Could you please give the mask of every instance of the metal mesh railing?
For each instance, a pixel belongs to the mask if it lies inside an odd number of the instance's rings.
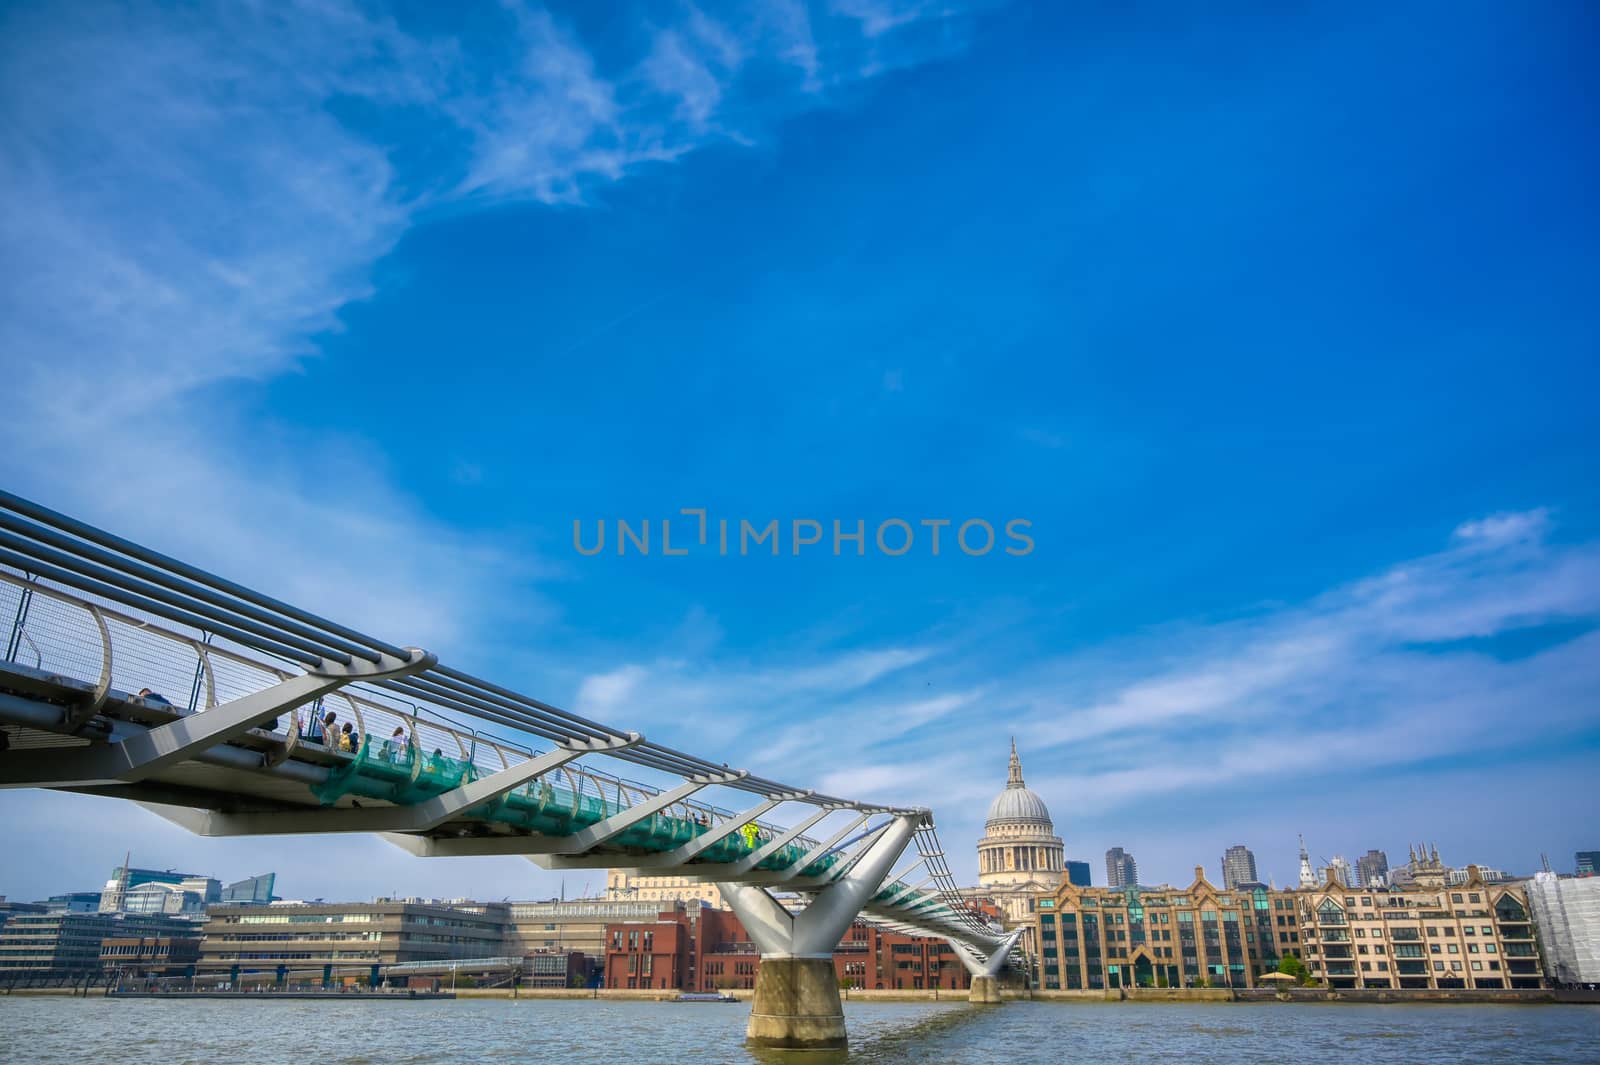
[[[109,659],[111,690],[129,694],[149,689],[180,712],[199,712],[258,691],[300,672],[292,663],[276,661],[205,633],[128,611],[108,597],[84,593],[0,564],[0,616],[8,617],[10,644],[25,651],[12,657],[41,670],[96,684]],[[350,754],[363,740],[391,754],[437,759],[454,775],[488,776],[546,752],[498,733],[467,726],[424,701],[402,701],[392,691],[356,682],[285,716],[264,732],[318,742]],[[586,809],[608,816],[655,797],[660,789],[576,762],[553,771],[565,794],[583,796]],[[733,817],[736,812],[719,804],[685,799],[666,808],[665,815],[711,824]],[[321,741],[321,720],[332,712],[336,728],[353,725],[350,749]],[[786,827],[758,818],[756,847],[786,831]],[[98,608],[108,631],[103,639],[91,607]],[[791,846],[812,849],[817,842],[802,835]]]

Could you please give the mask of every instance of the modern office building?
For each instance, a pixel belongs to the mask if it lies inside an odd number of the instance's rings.
[[[12,977],[56,979],[100,973],[102,949],[105,940],[148,937],[188,939],[198,937],[199,923],[178,917],[151,914],[46,912],[13,915],[0,930],[0,983]]]
[[[270,872],[247,878],[222,888],[219,901],[226,904],[241,905],[265,905],[275,901],[275,874]]]
[[[50,896],[45,902],[47,912],[56,913],[98,913],[103,891],[80,891]]]
[[[503,957],[509,917],[507,904],[380,899],[370,903],[279,903],[268,905],[215,905],[209,911],[199,966],[202,971],[318,971],[330,966],[333,972],[361,973],[376,965]]]
[[[1458,868],[1452,868],[1447,871],[1446,878],[1447,886],[1457,886],[1468,882],[1472,875],[1471,870],[1475,868],[1479,879],[1483,882],[1488,884],[1512,881],[1518,879],[1504,871],[1485,866],[1478,865]]]
[[[205,903],[220,900],[220,884],[212,878],[169,870],[154,870],[129,867],[125,861],[124,865],[114,869],[101,894],[98,912],[167,912],[159,908],[152,911],[129,911],[129,893],[146,885],[163,886],[196,894],[202,897],[202,910]],[[146,905],[159,896],[147,892],[144,896]]]
[[[1134,858],[1120,847],[1114,847],[1106,851],[1107,889],[1116,890],[1137,886],[1138,882],[1137,864]]]
[[[652,920],[662,912],[683,904],[626,899],[592,899],[524,901],[508,903],[509,914],[505,946],[498,953],[506,956],[529,955],[541,952],[552,953],[580,952],[590,959],[604,959],[606,943],[605,930],[609,923]]]
[[[119,911],[131,913],[159,913],[204,916],[208,905],[221,901],[221,884],[214,879],[202,877],[185,878],[176,884],[157,881],[149,881],[116,893],[120,899]],[[104,895],[101,905],[105,906]]]
[[[1254,987],[1260,974],[1276,969],[1281,954],[1293,953],[1296,943],[1279,948],[1279,931],[1288,939],[1294,919],[1292,896],[1261,887],[1251,890],[1228,890],[1211,885],[1199,866],[1189,887],[1084,888],[1067,882],[1038,902],[1036,917],[1040,985],[1047,990],[1209,986]]]
[[[1592,850],[1575,852],[1575,871],[1578,876],[1593,876],[1600,872],[1600,851]]]
[[[1538,932],[1546,974],[1557,986],[1600,984],[1600,878],[1592,875],[1566,877],[1542,871],[1523,884]]]
[[[1357,886],[1364,888],[1379,888],[1387,886],[1389,870],[1388,860],[1385,852],[1375,849],[1371,849],[1357,860]]]
[[[1090,863],[1083,861],[1069,860],[1064,863],[1065,878],[1069,882],[1076,885],[1085,887],[1092,886],[1092,868]]]
[[[1447,886],[1446,873],[1435,855],[1411,862],[1407,888],[1351,889],[1330,875],[1318,889],[1294,892],[1303,948],[1302,957],[1310,973],[1331,989],[1381,988],[1440,989],[1535,989],[1544,986],[1540,958],[1525,893],[1515,885],[1486,884],[1471,866],[1466,884]]]
[[[990,804],[983,837],[978,842],[979,891],[1002,907],[1009,924],[1030,923],[1034,898],[1054,889],[1063,873],[1063,843],[1056,834],[1046,803],[1026,785],[1014,740],[1011,745],[1006,786]]]
[[[196,927],[192,935],[179,937],[167,936],[112,937],[101,941],[100,969],[122,980],[193,975],[200,956],[201,931]]]
[[[1253,886],[1259,882],[1254,854],[1245,845],[1234,845],[1226,849],[1221,861],[1224,887],[1230,890],[1246,885]]]
[[[48,907],[42,903],[10,902],[4,896],[0,896],[0,928],[2,928],[11,917],[18,914],[42,914],[48,912]]]

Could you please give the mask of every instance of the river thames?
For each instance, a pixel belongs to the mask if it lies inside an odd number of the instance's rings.
[[[527,1000],[401,1002],[281,1001],[125,1001],[20,996],[0,998],[0,1062],[180,1065],[379,1065],[440,1062],[681,1063],[818,1062],[1042,1065],[1069,1062],[1169,1060],[1190,1063],[1266,1063],[1368,1060],[1393,1065],[1481,1060],[1593,1065],[1600,1057],[1600,1008],[1579,1006],[1140,1004],[1015,1003],[987,1008],[960,1004],[848,1003],[845,1008],[853,1047],[846,1056],[755,1053],[742,1045],[749,1005]]]

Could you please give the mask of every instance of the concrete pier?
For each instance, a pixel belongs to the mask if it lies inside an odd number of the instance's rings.
[[[752,1010],[747,1031],[749,1044],[756,1047],[795,1050],[844,1050],[848,1044],[836,973],[831,957],[764,957],[757,972]]]
[[[997,977],[985,975],[983,976],[974,976],[971,981],[971,987],[969,997],[969,1002],[975,1004],[998,1004],[1002,1002]]]

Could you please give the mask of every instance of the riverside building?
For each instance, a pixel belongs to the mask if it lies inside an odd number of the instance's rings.
[[[731,911],[691,905],[665,910],[652,920],[622,922],[607,926],[603,985],[608,988],[712,992],[754,988],[762,959],[737,917]],[[969,987],[969,975],[949,944],[941,939],[897,933],[858,921],[849,928],[832,954],[836,976],[842,989],[904,990],[909,989],[960,991]]]
[[[364,975],[378,967],[401,963],[444,961],[502,956],[508,921],[507,904],[380,899],[370,903],[288,903],[212,906],[206,924],[199,965],[201,971],[234,973],[269,972],[281,981],[290,972],[319,972],[325,980],[342,972],[348,976]]]
[[[1063,882],[1037,902],[1035,921],[1040,986],[1048,990],[1144,987],[1254,987],[1262,974],[1276,969],[1280,957],[1299,948],[1291,938],[1295,911],[1289,895],[1264,888],[1230,890],[1212,885],[1197,866],[1193,883],[1187,887],[1094,888]]]
[[[102,951],[107,940],[146,939],[198,939],[200,925],[196,921],[160,914],[46,912],[13,914],[0,930],[0,984],[16,980],[59,979],[98,974],[103,970]]]
[[[1349,888],[1331,873],[1318,888],[1294,892],[1306,967],[1312,975],[1331,989],[1536,989],[1544,986],[1541,963],[1526,893],[1516,885],[1486,883],[1475,866],[1469,866],[1465,884],[1447,885],[1447,871],[1434,856],[1411,862],[1405,879],[1409,886],[1384,889]]]

